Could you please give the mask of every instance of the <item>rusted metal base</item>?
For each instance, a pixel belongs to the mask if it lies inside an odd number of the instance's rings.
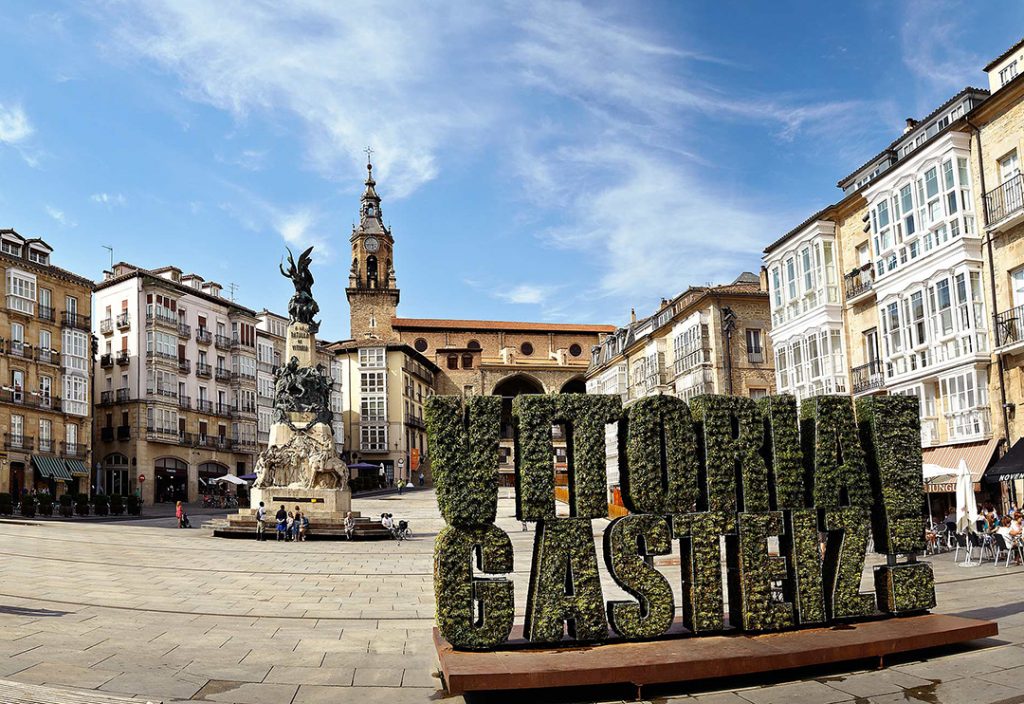
[[[759,635],[740,634],[717,636],[687,637],[636,643],[613,643],[595,646],[548,649],[519,648],[488,652],[456,651],[434,628],[434,639],[446,688],[450,694],[478,691],[625,684],[640,686],[726,677],[870,658],[883,659],[885,655],[965,642],[998,635],[997,623],[940,614],[927,614],[850,624],[837,628],[818,628]]]

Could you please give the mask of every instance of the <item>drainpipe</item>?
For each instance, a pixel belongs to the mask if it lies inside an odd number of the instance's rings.
[[[983,155],[980,129],[968,119],[964,119],[977,137],[977,159],[979,171],[980,188],[982,195],[982,210],[985,233],[985,243],[989,266],[989,279],[992,302],[992,330],[995,338],[993,342],[995,347],[998,342],[998,314],[992,242],[992,235],[989,229],[989,218],[987,206],[984,196],[986,192],[985,184]],[[1004,362],[1002,355],[995,350],[998,374],[1002,416],[1004,430],[1003,439],[1006,444],[1006,450],[1010,449],[1010,431],[1006,392]]]

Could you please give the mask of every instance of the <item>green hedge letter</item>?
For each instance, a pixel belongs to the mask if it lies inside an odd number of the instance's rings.
[[[513,421],[517,429],[515,450],[516,476],[516,507],[518,519],[522,521],[541,521],[555,518],[554,477],[554,451],[552,441],[552,428],[555,418],[555,397],[548,395],[530,395],[517,396],[512,403]]]
[[[621,398],[616,395],[563,394],[556,397],[556,422],[564,422],[567,432],[568,485],[570,516],[584,518],[604,518],[608,517],[607,456],[605,444],[605,428],[607,424],[618,422],[622,414]]]
[[[825,526],[828,533],[824,574],[826,605],[833,619],[859,618],[875,614],[875,595],[859,592],[865,561],[869,527],[868,510],[858,508],[842,508],[825,511]]]
[[[694,633],[720,631],[724,628],[720,537],[727,522],[726,515],[709,513],[693,513],[672,516],[673,537],[679,540],[682,579],[683,617],[685,627]]]
[[[605,640],[608,631],[595,547],[590,519],[579,518],[560,518],[538,523],[535,537],[533,561],[524,626],[524,637],[533,642],[556,642],[562,639],[566,624],[570,639],[585,641]]]
[[[788,576],[786,569],[786,558],[770,556],[768,550],[768,537],[781,535],[783,531],[783,515],[778,511],[761,513],[740,513],[738,523],[738,548],[729,555],[731,571],[735,578],[730,580],[730,622],[735,626],[739,620],[744,631],[758,631],[779,630],[793,626],[795,622],[792,603],[774,601],[772,593],[772,580],[785,580]]]
[[[826,621],[823,585],[823,564],[819,540],[818,521],[818,512],[814,509],[804,509],[785,512],[786,530],[780,541],[780,551],[788,556],[793,588],[793,598],[797,621],[800,625],[819,624]]]
[[[433,476],[438,503],[442,516],[449,525],[469,528],[486,526],[495,520],[497,504],[501,398],[494,396],[474,396],[467,400],[465,411],[459,396],[435,396],[427,400],[425,412],[429,446],[431,450]]]
[[[806,399],[801,404],[801,437],[805,444],[804,459],[813,466],[813,495],[815,508],[832,509],[847,506],[870,507],[873,503],[873,494],[853,410],[852,399],[847,396],[819,396]]]
[[[698,474],[697,444],[689,408],[683,400],[670,396],[658,395],[640,398],[628,409],[628,432],[626,442],[626,466],[620,469],[620,483],[625,506],[631,513],[651,513],[665,515],[695,511],[699,493],[697,484]]]
[[[779,510],[802,509],[806,507],[804,468],[800,440],[797,404],[793,395],[773,395],[760,400],[758,404],[765,426],[766,443],[765,448],[766,461],[771,470],[771,475],[775,508]]]
[[[511,631],[514,613],[513,582],[504,578],[479,578],[473,576],[473,562],[475,557],[478,571],[488,574],[507,574],[513,571],[513,549],[508,535],[498,527],[491,525],[486,527],[471,529],[449,526],[442,529],[436,538],[434,574],[437,625],[442,635],[456,648],[476,650],[490,649],[504,642]]]
[[[665,517],[649,514],[632,514],[615,519],[604,531],[604,559],[609,572],[616,583],[636,599],[637,603],[626,601],[610,601],[607,606],[608,620],[615,631],[626,639],[645,639],[660,636],[670,628],[674,619],[674,597],[668,581],[653,565],[653,556],[670,554],[671,548],[670,525]]]

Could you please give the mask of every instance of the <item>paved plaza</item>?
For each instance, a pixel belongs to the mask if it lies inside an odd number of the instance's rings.
[[[357,499],[355,508],[370,516],[386,511],[409,521],[417,537],[407,542],[310,542],[299,544],[213,539],[206,530],[177,530],[167,518],[117,523],[0,521],[0,655],[0,679],[99,691],[165,702],[192,700],[260,704],[308,704],[316,702],[462,702],[462,697],[444,698],[440,692],[430,632],[433,621],[431,558],[434,534],[442,527],[432,491]],[[1024,702],[1024,567],[955,567],[949,554],[933,558],[938,581],[939,611],[1000,621],[1000,637],[982,643],[892,660],[886,670],[801,672],[802,680],[788,684],[783,676],[645,692],[653,701],[734,704],[865,702]],[[502,498],[498,524],[511,534],[517,555],[516,586],[517,617],[523,618],[532,537],[512,517],[512,500]],[[575,692],[571,701],[621,701],[628,691]],[[606,597],[626,598],[606,580]],[[595,520],[595,535],[601,535],[604,522]],[[475,697],[468,701],[496,701],[493,697]]]

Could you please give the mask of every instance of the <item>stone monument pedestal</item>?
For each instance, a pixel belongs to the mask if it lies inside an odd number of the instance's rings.
[[[294,510],[296,506],[312,520],[330,517],[343,520],[346,513],[351,510],[351,492],[347,487],[336,489],[316,489],[281,487],[271,487],[251,490],[250,506],[255,507],[262,501],[267,509],[269,517],[273,515],[283,503],[288,511]]]

